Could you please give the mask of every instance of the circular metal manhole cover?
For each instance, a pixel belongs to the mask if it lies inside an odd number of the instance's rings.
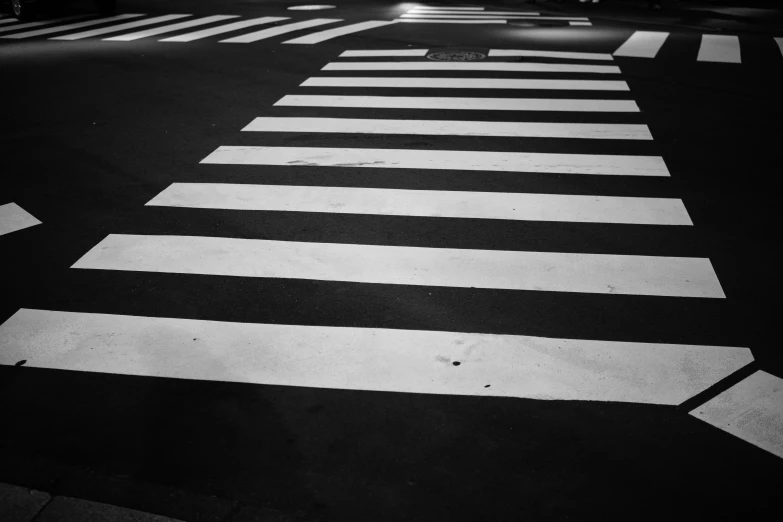
[[[430,60],[439,61],[476,61],[485,59],[486,55],[482,53],[469,51],[443,51],[441,52],[434,52],[427,55],[426,58]]]

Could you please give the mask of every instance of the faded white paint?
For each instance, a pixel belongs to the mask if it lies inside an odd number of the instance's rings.
[[[250,43],[265,39],[300,30],[343,21],[342,19],[313,19],[300,22],[297,22],[245,34],[220,41],[220,43]]]
[[[562,154],[444,150],[301,147],[227,146],[221,146],[204,159],[200,163],[260,165],[303,166],[326,166],[348,168],[389,168],[484,171],[560,173],[567,174],[616,175],[635,176],[670,176],[662,157],[656,156],[602,155],[594,154]]]
[[[71,268],[111,270],[355,282],[366,283],[563,292],[715,298],[725,297],[709,259],[694,258],[487,250],[411,247],[281,241],[213,237],[152,235],[112,235],[103,240],[74,264]]]
[[[380,189],[337,187],[194,183],[174,183],[152,199],[147,205],[197,208],[335,213],[434,217],[566,222],[644,224],[657,225],[693,225],[681,200],[675,199],[512,193]]]
[[[114,33],[139,27],[156,24],[192,16],[189,14],[170,14],[146,19],[138,21],[85,31],[49,38],[52,40],[65,40],[69,41],[92,37],[110,33]]]
[[[783,458],[783,379],[762,371],[758,371],[692,411],[691,415],[779,457]]]
[[[539,111],[592,112],[605,112],[632,113],[639,112],[639,106],[632,100],[532,98],[434,97],[374,96],[318,95],[286,95],[273,105],[278,106],[344,107],[359,108],[417,109],[440,110],[444,109],[457,110]]]
[[[16,204],[14,203],[0,205],[0,236],[36,225],[40,224],[41,222]]]
[[[216,35],[239,30],[249,27],[276,22],[290,19],[287,17],[263,17],[254,19],[246,20],[188,33],[175,36],[160,40],[163,42],[188,42]]]
[[[130,33],[104,39],[110,41],[132,41],[152,36],[176,31],[193,27],[222,21],[238,17],[238,15],[214,15],[178,23]]]
[[[471,89],[527,89],[550,90],[587,90],[630,91],[627,83],[623,81],[609,80],[573,80],[537,79],[481,78],[424,78],[396,76],[392,77],[315,77],[305,80],[300,86],[305,87],[366,87],[389,88],[430,88]]]
[[[394,392],[530,398],[544,400],[607,401],[675,405],[687,400],[753,360],[747,348],[600,341],[451,332],[224,322],[21,309],[0,327],[0,364],[11,365],[22,359],[31,367],[116,374],[303,387]]]
[[[0,28],[0,33],[15,31],[22,29],[24,29],[63,22],[79,19],[83,19],[89,16],[84,14],[78,14],[80,15],[75,15],[32,22],[20,23],[16,23],[10,26]]]
[[[615,56],[630,57],[655,58],[660,49],[667,39],[670,33],[666,32],[636,31],[613,53]]]
[[[324,66],[321,70],[330,71],[346,71],[351,70],[370,71],[484,71],[507,72],[535,72],[619,74],[620,70],[618,66],[607,65],[564,64],[552,63],[522,62],[441,62],[423,61],[395,62],[332,62]]]
[[[91,26],[143,16],[143,14],[123,14],[112,16],[59,26],[29,31],[4,36],[1,38],[12,39],[21,39],[35,37],[42,35],[68,31],[74,29],[78,29]]]
[[[735,63],[741,63],[740,45],[738,36],[704,34],[701,39],[701,43],[697,58],[697,61],[706,62]]]
[[[774,39],[778,46],[780,50],[781,54],[783,54],[783,37],[779,38],[774,38]]]
[[[337,28],[312,33],[298,38],[283,42],[285,44],[315,44],[338,37],[384,26],[394,24],[394,21],[365,21]]]

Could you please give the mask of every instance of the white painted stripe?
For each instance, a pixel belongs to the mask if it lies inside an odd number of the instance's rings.
[[[96,19],[60,26],[46,28],[8,35],[1,37],[8,39],[18,39],[29,38],[54,33],[67,31],[116,21],[144,16],[143,14],[123,14],[114,16]]]
[[[338,37],[384,26],[394,24],[394,21],[366,21],[358,23],[352,24],[345,26],[313,33],[291,40],[283,42],[285,44],[315,44]]]
[[[569,21],[569,25],[572,26],[592,26],[592,23],[588,21]]]
[[[453,332],[271,324],[261,324],[21,309],[0,326],[0,364],[11,366],[22,359],[30,367],[113,374],[319,388],[456,395],[514,397],[547,400],[584,400],[676,405],[701,392],[754,360],[748,348],[640,343]]]
[[[52,40],[76,40],[101,35],[109,33],[118,32],[143,26],[166,22],[172,20],[193,16],[189,14],[171,14],[147,19],[139,21],[126,23],[105,28],[101,28],[67,35],[50,38]]]
[[[344,133],[467,136],[535,137],[546,138],[631,140],[653,140],[647,125],[642,124],[596,124],[574,123],[459,121],[451,120],[409,120],[292,117],[258,117],[245,127],[242,131],[317,133]]]
[[[781,52],[782,55],[783,53],[783,37],[779,38],[774,38]]]
[[[570,52],[554,51],[530,50],[503,49],[490,49],[488,57],[535,57],[556,58],[582,60],[614,61],[611,54],[598,53]]]
[[[300,30],[332,23],[341,22],[343,19],[313,19],[300,22],[297,22],[258,31],[220,41],[220,43],[250,43],[265,39]]]
[[[83,19],[89,17],[89,15],[81,14],[75,15],[33,22],[21,23],[14,24],[10,26],[0,28],[0,33],[8,32],[35,27],[59,23],[77,19]]]
[[[412,9],[422,9],[436,11],[444,11],[442,10],[451,11],[484,11],[485,7],[459,7],[437,6],[423,6]]]
[[[417,8],[409,11],[406,13],[413,14],[455,14],[469,16],[492,15],[508,15],[531,16],[537,16],[541,13],[535,12],[511,11],[493,11],[467,12],[451,9],[439,9],[437,10],[429,8]]]
[[[668,169],[660,156],[642,156],[579,154],[562,154],[444,150],[387,149],[304,147],[221,146],[200,162],[207,164],[226,164],[300,166],[330,166],[346,168],[382,168],[522,172],[607,175],[648,176],[669,176]]]
[[[452,20],[430,19],[396,19],[395,22],[412,23],[429,23],[452,24],[506,24],[506,20]]]
[[[324,66],[321,70],[330,71],[338,70],[383,71],[393,70],[398,71],[490,71],[515,72],[583,73],[620,74],[620,68],[612,65],[560,64],[556,63],[512,62],[435,62],[425,61],[423,62],[331,62]]]
[[[42,223],[30,214],[14,203],[0,205],[0,236],[36,225]]]
[[[14,18],[3,18],[5,19],[0,19],[0,24],[14,23],[19,21],[18,20]]]
[[[691,412],[691,415],[779,457],[783,458],[783,380],[764,371],[758,371]]]
[[[697,61],[708,62],[733,63],[741,63],[740,46],[738,36],[704,34],[701,39],[701,43],[697,59]]]
[[[363,283],[588,293],[715,298],[725,297],[708,258],[686,258],[432,248],[278,241],[212,237],[119,235],[111,234],[73,264],[72,268],[110,270],[355,282]]]
[[[650,58],[655,58],[660,49],[669,36],[670,32],[635,31],[613,54],[616,56]]]
[[[404,50],[351,50],[345,51],[338,56],[343,57],[385,57],[389,56],[412,57],[421,57],[426,56],[428,49],[406,49]]]
[[[639,112],[639,108],[633,100],[594,100],[572,99],[494,98],[423,97],[375,96],[287,95],[273,105],[284,106],[374,108],[407,109],[424,109],[435,110],[442,109],[465,110],[536,111],[599,112]]]
[[[673,199],[510,193],[406,190],[330,187],[230,184],[174,183],[146,204],[152,206],[244,210],[306,212],[456,218],[491,219],[529,221],[671,225],[693,225],[681,200]]]
[[[399,77],[316,77],[305,80],[300,86],[305,87],[367,87],[390,88],[445,88],[468,89],[527,89],[550,90],[588,90],[629,91],[629,87],[625,81],[603,80],[572,80],[536,79],[480,78],[433,78]]]
[[[215,27],[158,40],[162,42],[188,42],[216,35],[239,30],[249,27],[281,21],[290,19],[287,17],[264,17],[260,18],[245,20]]]
[[[188,28],[222,21],[238,17],[238,15],[213,15],[188,21],[140,31],[103,39],[109,41],[131,41]]]
[[[424,18],[431,19],[446,19],[467,20],[504,19],[502,20],[517,19],[540,20],[578,21],[589,21],[587,17],[546,16],[531,16],[517,15],[519,16],[509,15],[505,16],[501,15],[484,15],[486,14],[472,15],[420,14],[402,14],[399,18],[408,19],[420,19]]]

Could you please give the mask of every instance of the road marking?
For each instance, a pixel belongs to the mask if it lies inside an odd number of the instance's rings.
[[[481,20],[500,19],[507,20],[511,19],[536,20],[551,20],[574,21],[589,21],[587,17],[548,16],[528,16],[522,15],[518,16],[510,15],[506,16],[498,15],[487,15],[483,13],[475,15],[437,14],[406,14],[400,15],[400,18],[409,19],[419,19],[423,18],[434,19]]]
[[[283,42],[283,44],[315,44],[338,37],[384,26],[394,24],[394,21],[367,21],[313,33],[291,40]]]
[[[655,58],[660,49],[669,36],[670,32],[635,31],[613,54],[616,56],[650,58]]]
[[[569,21],[569,25],[572,26],[592,26],[592,23],[588,21]]]
[[[588,139],[637,140],[649,140],[653,139],[647,126],[642,124],[603,124],[528,122],[499,122],[436,120],[411,120],[287,117],[257,117],[242,131],[283,132],[295,132],[385,134],[424,135],[530,137]]]
[[[426,6],[421,7],[412,9],[414,10],[419,9],[423,10],[438,11],[484,11],[485,7],[446,7]]]
[[[365,283],[539,291],[708,298],[726,298],[708,258],[667,257],[410,247],[329,243],[316,243],[215,237],[111,234],[78,260],[71,268],[86,269],[314,280]]]
[[[338,56],[340,57],[390,57],[388,56],[421,57],[426,56],[428,49],[407,49],[403,50],[351,50],[345,51]]]
[[[465,16],[499,15],[508,15],[529,16],[533,17],[541,15],[537,12],[505,11],[494,11],[466,12],[450,9],[440,9],[438,10],[426,8],[420,8],[418,9],[413,9],[407,12],[407,14],[422,14],[445,15],[451,14]]]
[[[290,19],[287,17],[264,17],[254,19],[241,21],[206,29],[158,40],[162,42],[188,42],[216,35],[239,30],[249,27],[281,21]]]
[[[681,200],[675,199],[512,193],[440,191],[266,185],[191,183],[173,183],[146,204],[152,206],[219,209],[407,216],[451,218],[492,219],[527,221],[641,224],[652,225],[693,225]]]
[[[783,458],[783,380],[764,371],[758,371],[691,412],[691,415],[779,457]]]
[[[171,14],[147,19],[139,21],[86,31],[63,36],[53,37],[49,40],[76,40],[114,32],[119,32],[128,29],[150,25],[192,16],[189,14]]]
[[[608,65],[562,64],[553,63],[515,62],[433,62],[426,61],[422,62],[331,62],[325,65],[321,70],[330,71],[338,70],[343,71],[352,70],[371,71],[491,71],[514,72],[545,72],[568,73],[588,73],[619,74],[620,70],[618,66]]]
[[[506,24],[506,20],[453,20],[431,19],[414,19],[400,18],[395,20],[396,22],[411,23],[425,23],[458,24]]]
[[[265,39],[300,30],[309,28],[343,21],[342,19],[313,19],[300,22],[297,22],[271,28],[219,41],[221,43],[250,43]]]
[[[36,225],[41,224],[41,222],[30,214],[14,203],[0,205],[0,236]]]
[[[537,57],[584,60],[614,61],[611,54],[598,53],[569,52],[553,51],[527,50],[505,49],[490,49],[488,57]]]
[[[781,52],[782,55],[783,53],[783,37],[779,38],[774,38]]]
[[[156,377],[319,388],[456,395],[512,397],[546,400],[587,400],[672,405],[680,404],[754,360],[748,348],[605,341],[454,332],[276,324],[236,323],[200,320],[20,309],[0,327],[0,364],[11,366],[23,358],[30,367]]]
[[[633,100],[599,100],[565,99],[501,98],[416,97],[382,96],[341,96],[319,95],[287,95],[274,104],[277,106],[302,106],[368,108],[417,109],[489,110],[593,112],[639,112],[639,108]]]
[[[91,15],[79,14],[80,15],[75,15],[51,19],[38,21],[35,22],[19,23],[9,26],[0,28],[0,33],[8,32],[35,27],[69,21],[71,20],[88,18]]]
[[[19,21],[18,20],[14,18],[3,18],[5,19],[0,19],[0,24],[14,23]]]
[[[629,91],[629,87],[625,81],[605,80],[572,80],[485,78],[434,78],[400,77],[314,77],[306,80],[299,86],[306,87],[368,87],[391,88],[445,88],[468,89],[523,89],[546,90],[588,90]]]
[[[3,36],[2,38],[9,39],[20,39],[29,38],[52,33],[68,31],[69,30],[112,22],[116,21],[144,16],[144,14],[123,14],[114,16],[90,20],[82,22],[30,31]]]
[[[701,43],[697,59],[697,61],[706,62],[735,63],[741,63],[739,38],[737,36],[704,34],[701,39]]]
[[[131,41],[188,28],[222,21],[238,17],[238,15],[214,15],[183,22],[121,35],[103,39],[109,41]]]
[[[206,164],[277,165],[286,166],[329,166],[347,168],[389,168],[451,170],[554,173],[567,174],[616,175],[637,176],[670,176],[665,164],[660,156],[638,156],[583,154],[559,154],[446,150],[384,149],[309,147],[221,146],[200,162]]]

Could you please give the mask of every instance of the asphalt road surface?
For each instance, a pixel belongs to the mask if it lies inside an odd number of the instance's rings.
[[[672,520],[737,520],[780,509],[782,360],[777,333],[780,123],[783,112],[783,33],[709,31],[668,25],[661,18],[638,24],[558,3],[440,4],[432,12],[415,3],[343,2],[328,10],[288,10],[306,2],[121,0],[115,19],[97,19],[88,3],[69,6],[31,23],[0,18],[0,242],[2,281],[0,308],[0,481],[192,520],[251,520],[250,509],[263,509],[269,520],[343,521]]]

